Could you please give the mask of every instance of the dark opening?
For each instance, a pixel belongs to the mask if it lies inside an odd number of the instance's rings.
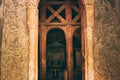
[[[80,30],[81,32],[80,28],[76,30],[75,31],[73,35],[73,61],[74,67],[73,65],[74,69],[73,72],[74,70],[74,74],[73,77],[74,75],[74,80],[82,80],[82,57],[81,44],[81,35],[79,34],[81,34]]]
[[[66,17],[67,15],[67,11],[65,10],[71,11],[71,16],[70,14],[69,18],[72,24],[69,25],[74,29],[77,27],[72,27],[77,25],[80,26],[81,20],[81,18],[79,12],[80,12],[79,9],[80,9],[78,5],[77,0],[68,0],[70,1],[64,0],[42,0],[41,3],[41,7],[39,4],[39,17],[40,25],[46,25],[46,29],[48,29],[48,27],[57,26],[65,27],[58,24],[60,23],[64,23],[64,21],[67,25]],[[46,80],[64,80],[64,74],[66,67],[66,43],[65,36],[64,32],[61,29],[55,28],[53,29],[52,29],[47,33],[46,46],[46,61],[47,59],[46,66],[47,70],[46,75]],[[79,28],[74,31],[73,38],[73,69],[74,67],[73,73],[74,79],[72,80],[82,80],[82,55],[81,46],[82,48],[81,41],[81,29]],[[61,5],[68,5],[68,3],[70,4],[70,9],[65,7],[63,7],[59,12],[59,8],[63,6]],[[57,11],[58,13],[58,15],[54,15],[53,13]],[[63,18],[61,18],[57,16],[61,16]],[[53,23],[58,23],[57,25]],[[43,14],[44,12],[45,10],[45,14]],[[47,4],[47,8],[46,6]],[[43,17],[44,15],[44,19]],[[41,27],[43,26],[39,26]],[[52,23],[54,24],[51,24]],[[40,68],[40,65],[39,66]]]
[[[63,31],[59,29],[53,29],[49,31],[47,35],[47,54],[46,52],[47,56],[47,78],[45,79],[50,80],[64,80],[64,71],[66,68],[66,45],[65,36]]]

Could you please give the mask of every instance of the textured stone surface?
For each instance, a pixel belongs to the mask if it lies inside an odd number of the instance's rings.
[[[96,1],[95,4],[95,20],[94,37],[94,55],[95,65],[94,63],[95,71],[95,80],[120,80],[120,68],[119,70],[120,66],[120,0],[94,0]]]
[[[3,7],[2,0],[0,0],[0,53],[1,51],[1,44],[2,36],[2,32],[3,20]]]
[[[1,72],[1,50],[2,38],[2,33],[3,21],[3,2],[4,1],[0,0],[0,72]],[[0,73],[0,77],[1,77],[1,73]]]
[[[37,0],[26,0],[27,2],[27,10],[26,8],[27,12],[26,15],[27,13],[27,25],[29,33],[29,45],[28,43],[29,47],[29,80],[38,80],[37,77],[38,79],[37,73],[38,75],[38,58],[37,60],[38,54],[38,6],[37,8],[38,4]]]
[[[26,0],[4,0],[4,22],[2,38],[2,48],[1,65],[1,71],[2,75],[1,80],[28,80],[28,33],[26,25]]]
[[[29,65],[28,58],[28,45],[29,47],[28,40],[28,32],[26,24],[26,0],[3,0],[5,1],[4,10],[4,22],[3,35],[2,32],[2,26],[3,22],[2,16],[1,16],[3,11],[2,8],[2,0],[0,0],[0,46],[1,44],[1,39],[2,41],[2,56],[0,52],[0,57],[2,61],[0,61],[2,65],[0,65],[1,67],[1,80],[28,80],[28,70],[29,68],[28,63]],[[120,18],[120,0],[95,0],[95,25],[93,34],[94,36],[94,46],[94,59],[95,65],[94,63],[95,71],[95,80],[120,80],[119,73],[120,75],[120,69],[119,71],[120,63]]]

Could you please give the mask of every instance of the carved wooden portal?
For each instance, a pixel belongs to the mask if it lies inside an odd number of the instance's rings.
[[[39,49],[40,47],[39,56],[39,79],[42,80],[61,80],[59,76],[60,76],[61,73],[63,75],[60,77],[64,76],[62,80],[82,80],[82,69],[81,65],[83,64],[79,64],[79,61],[77,60],[81,60],[82,63],[82,59],[78,59],[83,57],[77,57],[80,56],[82,56],[81,49],[81,35],[77,35],[80,34],[81,34],[80,27],[81,29],[81,20],[80,11],[77,0],[53,0],[55,1],[49,0],[42,0],[39,5],[39,15],[40,13],[39,20],[39,40]],[[47,54],[49,50],[47,49],[49,45],[48,46],[48,42],[47,35],[49,35],[49,31],[52,29],[58,29],[62,30],[65,34],[65,42],[66,44],[62,46],[65,47],[65,50],[63,50],[65,56],[63,56],[65,60],[58,61],[58,64],[60,63],[61,65],[57,65],[60,67],[54,68],[55,67],[54,63],[56,64],[57,64],[57,60],[56,59],[56,63],[53,61],[52,69],[51,67],[52,61],[50,60],[51,54]],[[74,45],[75,45],[74,40],[75,42],[77,38],[77,45],[79,45],[78,49],[76,49]],[[53,44],[58,46],[58,44],[62,45],[60,43],[56,42],[56,45],[54,42]],[[49,77],[47,76],[52,77],[53,75],[53,78],[47,78]],[[76,30],[80,30],[78,32],[78,34]],[[55,37],[59,36],[61,35],[57,35]],[[49,75],[48,73],[51,73],[50,76]],[[55,38],[56,39],[53,38],[54,39],[53,41],[57,39]],[[55,55],[56,54],[52,55],[55,56]],[[54,34],[56,34],[55,32]],[[54,51],[53,49],[52,51]],[[79,55],[77,56],[75,55]],[[65,64],[63,65],[61,64]],[[61,34],[62,36],[62,33]],[[56,56],[57,58],[57,55]],[[60,69],[61,68],[63,69]]]

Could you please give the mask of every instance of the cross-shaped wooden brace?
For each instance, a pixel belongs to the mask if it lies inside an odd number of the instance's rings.
[[[78,19],[79,20],[80,19],[80,15],[81,14],[77,14],[73,20],[72,19],[72,23],[76,23]],[[79,13],[79,8],[78,8],[74,5],[72,5],[72,7],[77,13]]]
[[[65,9],[65,5],[63,5],[58,9],[56,11],[49,5],[47,5],[47,9],[51,12],[52,12],[52,15],[46,19],[46,22],[50,22],[52,20],[56,17],[63,23],[67,22],[66,21],[61,15],[58,14],[64,9]]]

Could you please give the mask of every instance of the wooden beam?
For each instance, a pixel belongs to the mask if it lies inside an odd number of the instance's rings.
[[[78,22],[76,21],[80,19],[79,13],[78,15],[76,15],[74,19],[73,18],[72,23],[74,23],[74,24]]]
[[[72,7],[78,14],[79,12],[79,8],[78,8],[74,5],[72,5]]]
[[[69,4],[67,3],[72,4],[79,4],[76,2],[70,2],[66,1],[64,2],[58,1],[60,2],[41,2],[40,5],[48,4],[52,5],[51,4],[59,5],[60,4]]]
[[[46,80],[46,31],[45,28],[46,30],[45,26],[41,26],[40,31],[40,80]]]
[[[77,26],[81,26],[81,24],[79,23],[68,23],[70,24],[66,23],[49,23],[51,22],[48,23],[44,22],[40,22],[39,25],[49,25],[47,26],[51,25],[55,26],[53,25],[58,26],[60,26],[65,25],[66,28],[66,25],[69,25],[72,27]]]
[[[59,14],[65,7],[65,5],[62,5],[59,9],[58,8],[56,12],[50,5],[47,5],[47,10],[48,8],[50,12],[51,11],[53,14],[45,21],[48,22],[49,22],[56,17],[63,23],[65,23],[66,22],[64,18],[60,15]]]
[[[72,18],[71,8],[71,4],[67,3],[69,4],[66,4],[66,22],[69,23],[71,22]]]
[[[40,22],[45,22],[46,18],[46,5],[42,6],[40,8]]]

